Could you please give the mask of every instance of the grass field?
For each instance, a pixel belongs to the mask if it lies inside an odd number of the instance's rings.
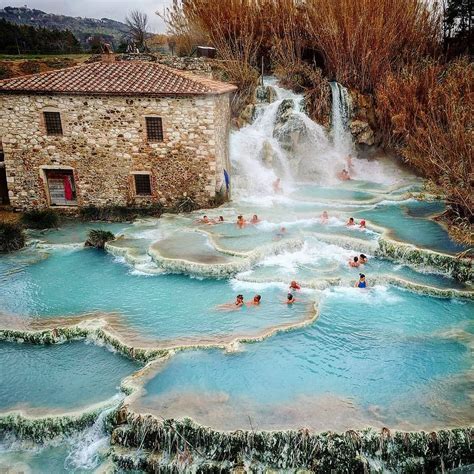
[[[0,60],[6,60],[10,61],[21,60],[46,60],[55,58],[64,59],[73,59],[80,62],[87,59],[92,55],[89,53],[82,53],[78,54],[30,54],[18,55],[0,54]]]

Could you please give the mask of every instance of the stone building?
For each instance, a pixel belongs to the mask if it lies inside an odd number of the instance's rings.
[[[224,177],[229,168],[230,94],[235,90],[235,86],[170,68],[159,63],[134,61],[95,63],[49,72],[0,81],[0,149],[5,171],[0,190],[7,190],[10,203],[14,208],[22,210],[50,206],[58,207],[127,205],[145,206],[160,203],[170,206],[185,195],[192,198],[203,207],[218,193],[225,193],[229,183]]]

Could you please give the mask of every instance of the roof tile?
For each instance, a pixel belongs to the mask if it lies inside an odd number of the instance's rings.
[[[91,95],[128,95],[151,96],[174,95],[213,95],[231,92],[237,89],[234,85],[209,79],[183,71],[173,69],[159,63],[140,61],[120,61],[110,63],[100,62],[77,66],[60,70],[9,79],[0,81],[0,93],[58,94]]]

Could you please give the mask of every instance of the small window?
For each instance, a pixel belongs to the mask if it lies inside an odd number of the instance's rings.
[[[48,135],[62,135],[63,133],[61,121],[61,117],[59,112],[44,112],[44,117],[45,121],[46,131]]]
[[[135,190],[137,195],[151,195],[151,186],[150,175],[146,174],[136,174],[134,175],[135,183]]]
[[[147,140],[150,142],[159,142],[163,141],[163,134],[162,121],[161,117],[146,117]]]

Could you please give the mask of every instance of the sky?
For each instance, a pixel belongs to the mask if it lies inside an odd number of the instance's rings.
[[[70,16],[77,16],[95,18],[101,18],[106,17],[123,22],[127,14],[130,10],[136,9],[144,12],[148,14],[150,27],[150,31],[158,33],[166,30],[165,26],[161,19],[155,13],[157,10],[161,12],[164,7],[171,4],[173,0],[140,0],[136,2],[128,0],[32,0],[27,1],[4,0],[0,0],[0,8],[7,6],[26,6],[32,9],[38,9],[50,13],[64,14]]]

